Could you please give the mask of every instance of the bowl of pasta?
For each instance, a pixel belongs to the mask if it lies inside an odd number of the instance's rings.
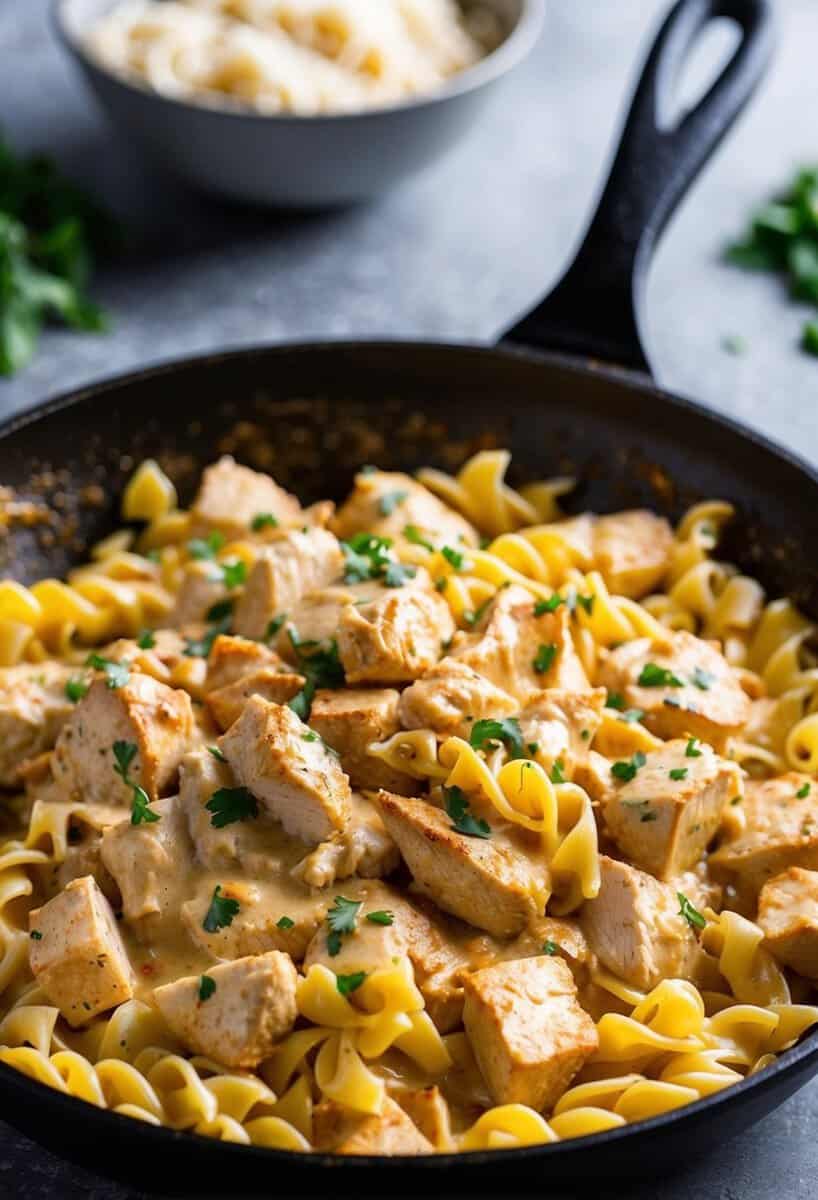
[[[525,57],[541,31],[545,0],[268,0],[57,0],[54,11],[58,34],[112,122],[157,162],[197,188],[249,204],[280,207],[330,207],[368,199],[400,183],[440,157],[468,131],[494,93],[496,84]]]
[[[506,1187],[511,1180],[596,1180],[688,1162],[763,1117],[818,1072],[818,562],[818,472],[747,429],[599,359],[614,332],[625,357],[627,324],[585,337],[595,362],[554,352],[538,330],[578,339],[574,309],[558,296],[512,327],[497,348],[409,343],[327,343],[246,349],[161,366],[64,396],[0,427],[2,567],[0,586],[0,785],[4,794],[0,876],[0,1115],[58,1152],[150,1187],[256,1193],[270,1184],[351,1192],[369,1186]],[[761,79],[771,45],[765,0],[680,0],[662,28],[631,110],[598,222],[639,205],[627,161],[673,154],[676,197]],[[710,19],[730,15],[741,25],[736,55],[678,131],[655,131],[655,90]],[[625,230],[599,284],[632,295],[634,262],[617,277],[632,230]],[[671,205],[662,187],[641,198],[652,230]],[[635,332],[626,360],[647,361]]]

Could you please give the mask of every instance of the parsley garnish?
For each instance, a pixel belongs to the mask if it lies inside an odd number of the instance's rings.
[[[200,1002],[205,1002],[213,995],[216,990],[216,982],[209,976],[205,974],[200,977],[198,996]]]
[[[669,771],[669,778],[674,781],[680,781],[686,779],[688,772],[688,768],[674,768]]]
[[[314,730],[308,729],[302,736],[302,740],[310,742],[315,742],[319,740],[319,736]]]
[[[215,828],[220,829],[236,822],[258,817],[258,806],[256,798],[244,787],[218,789],[204,806],[211,814],[211,825]]]
[[[485,719],[476,722],[472,728],[469,739],[470,745],[475,749],[484,749],[492,743],[502,742],[506,747],[512,759],[516,759],[525,757],[522,732],[517,718],[508,718],[500,720]]]
[[[238,901],[230,897],[222,896],[221,885],[216,885],[209,907],[203,921],[203,929],[209,933],[214,933],[223,928],[230,926],[233,920],[240,910],[240,905]]]
[[[157,643],[153,632],[149,629],[143,629],[140,633],[137,640],[138,649],[146,650],[153,649]]]
[[[644,823],[654,821],[658,819],[657,813],[653,810],[648,809],[640,815],[640,822]]]
[[[138,744],[122,740],[118,740],[113,743],[114,771],[132,791],[131,824],[136,826],[142,823],[152,823],[160,820],[160,815],[150,809],[150,798],[144,789],[131,778],[129,770],[130,766],[137,754]]]
[[[345,681],[344,671],[340,660],[337,642],[333,639],[325,645],[312,641],[301,641],[295,629],[290,627],[289,634],[292,647],[298,659],[299,672],[306,678],[304,686],[289,703],[291,710],[303,721],[308,720],[315,692],[319,687],[334,688],[341,687]]]
[[[215,569],[213,578],[214,582],[221,582],[229,589],[235,588],[245,583],[247,578],[247,564],[240,559],[229,563],[218,564]]]
[[[404,490],[397,490],[383,494],[378,502],[378,510],[382,516],[387,517],[393,514],[396,508],[404,502],[408,496],[408,492]]]
[[[623,710],[625,706],[625,702],[623,697],[621,694],[608,692],[605,706],[617,710]]]
[[[559,945],[550,939],[547,939],[542,946],[542,952],[548,956],[553,956],[557,954],[559,950]]]
[[[688,739],[685,751],[685,756],[691,758],[702,757],[702,751],[697,747],[698,739],[694,737]]]
[[[269,641],[278,634],[287,619],[285,614],[281,614],[270,620],[265,631],[264,640]]]
[[[635,753],[630,760],[624,761],[622,760],[614,762],[611,767],[611,772],[617,779],[627,782],[634,779],[638,770],[645,765],[646,757],[644,753],[640,751]]]
[[[692,904],[683,893],[677,891],[677,898],[680,904],[679,915],[683,917],[692,928],[704,929],[706,925],[706,919]]]
[[[341,547],[345,561],[344,582],[349,583],[361,582],[382,577],[391,561],[388,551],[392,544],[391,539],[363,532],[359,532],[347,541],[341,541]]]
[[[436,580],[435,585],[435,589],[440,593],[444,593],[448,585],[448,580],[446,576],[442,576]]]
[[[206,539],[199,538],[193,539],[187,543],[187,548],[191,557],[196,560],[213,560],[224,544],[224,537],[220,532],[213,530]]]
[[[381,926],[391,926],[394,922],[394,914],[386,910],[378,910],[366,914],[366,920],[373,924]]]
[[[536,602],[533,611],[535,617],[539,617],[545,614],[554,612],[558,607],[566,602],[556,591],[550,598]]]
[[[474,817],[471,813],[468,799],[459,787],[443,788],[444,793],[445,811],[452,821],[452,827],[458,832],[464,835],[486,839],[491,836],[491,828],[485,820]]]
[[[448,546],[444,545],[441,549],[441,553],[445,560],[456,570],[462,569],[464,562],[464,555],[460,552]]]
[[[284,930],[288,930],[294,927],[295,923],[293,919],[283,914],[276,923],[277,928]]]
[[[701,690],[709,690],[710,686],[716,681],[716,676],[712,673],[705,670],[697,666],[694,670],[692,680],[693,684]]]
[[[336,984],[338,992],[345,998],[358,989],[364,982],[367,976],[365,972],[362,971],[347,975],[340,975],[336,976]]]
[[[130,677],[129,665],[127,662],[119,663],[103,657],[93,652],[87,657],[85,665],[101,671],[106,675],[106,683],[109,689],[117,689],[127,685]]]
[[[70,678],[65,685],[65,696],[73,703],[77,703],[88,693],[89,685],[85,680],[78,678]]]
[[[644,710],[637,708],[632,708],[620,713],[619,720],[624,723],[628,724],[640,722],[644,716]]]
[[[218,746],[208,746],[207,748],[209,752],[213,757],[213,758],[222,763],[226,763],[227,761],[226,757]]]
[[[225,618],[213,625],[200,639],[187,637],[184,652],[184,656],[208,658],[217,637],[229,634],[232,622],[232,617],[228,614]]]
[[[432,543],[424,539],[420,531],[416,526],[409,524],[404,527],[403,534],[407,541],[413,544],[421,546],[431,552],[435,550]]]
[[[540,644],[535,658],[532,663],[533,670],[539,674],[544,674],[551,668],[558,652],[558,647],[552,643],[547,644]]]
[[[342,896],[337,896],[332,907],[327,911],[327,921],[330,931],[327,937],[327,947],[330,956],[335,957],[340,951],[343,937],[355,932],[358,914],[363,902],[350,900]]]
[[[564,762],[560,759],[556,759],[553,764],[550,773],[550,779],[553,784],[561,784],[565,782],[564,769]]]
[[[37,930],[32,930],[29,935],[32,940],[38,941],[42,940],[43,935],[41,931]]]
[[[578,594],[575,597],[575,603],[584,609],[584,610],[589,616],[592,615],[595,600],[595,596],[592,594],[585,596]]]
[[[278,519],[271,513],[267,512],[260,512],[253,517],[251,524],[251,531],[258,532],[266,528],[274,528],[278,527],[279,523]]]
[[[233,614],[233,600],[228,598],[213,604],[206,613],[206,619],[211,622],[217,622],[222,621]]]
[[[809,794],[811,789],[811,785],[807,782],[800,788],[796,792],[796,797],[800,799],[806,798]]]
[[[411,579],[416,576],[417,570],[415,566],[393,562],[387,568],[384,577],[385,586],[392,588],[401,587]]]
[[[644,665],[637,681],[638,686],[647,687],[684,687],[683,682],[668,668],[663,668],[652,662],[648,662]]]
[[[493,597],[490,597],[474,610],[465,610],[463,613],[463,619],[464,623],[471,627],[475,626],[482,618],[492,602]]]

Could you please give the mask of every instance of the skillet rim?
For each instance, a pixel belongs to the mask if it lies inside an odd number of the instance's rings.
[[[591,360],[502,342],[491,347],[479,342],[439,342],[420,339],[369,339],[363,340],[335,339],[254,344],[164,360],[134,371],[126,371],[62,392],[0,422],[0,459],[5,439],[25,428],[80,403],[101,398],[109,390],[165,378],[211,364],[338,351],[364,354],[368,349],[403,351],[419,350],[529,361],[532,366],[551,366],[574,375],[590,376],[626,387],[671,408],[735,435],[800,471],[812,484],[818,486],[818,470],[797,454],[741,422],[682,395],[665,390],[641,373]],[[105,1109],[96,1109],[98,1126],[108,1122],[112,1135],[129,1127],[133,1136],[156,1140],[156,1149],[205,1142],[214,1154],[239,1154],[235,1164],[249,1164],[249,1152],[260,1166],[267,1163],[304,1167],[312,1173],[325,1168],[353,1172],[360,1168],[383,1171],[412,1167],[427,1171],[463,1166],[532,1165],[545,1155],[555,1158],[644,1136],[672,1125],[681,1128],[754,1091],[762,1092],[774,1083],[805,1075],[811,1065],[810,1077],[818,1074],[818,1029],[814,1029],[759,1073],[684,1106],[632,1124],[567,1140],[510,1149],[482,1150],[423,1156],[347,1156],[328,1153],[291,1151],[225,1142],[165,1126],[153,1126]],[[0,1063],[3,1092],[19,1088],[37,1102],[46,1094],[53,1105],[64,1110],[66,1119],[82,1120],[82,1104],[89,1110],[96,1107],[66,1093],[61,1093],[6,1064]],[[0,1099],[0,1118],[15,1126],[5,1113]]]

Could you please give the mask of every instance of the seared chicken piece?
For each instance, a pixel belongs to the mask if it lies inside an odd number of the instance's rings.
[[[422,538],[436,545],[447,544],[455,548],[461,543],[477,545],[479,540],[476,530],[467,521],[409,476],[404,474],[375,471],[356,474],[354,489],[331,522],[331,527],[340,539],[348,539],[356,533],[365,532],[400,541],[406,526],[414,526]]]
[[[207,692],[220,690],[264,669],[288,669],[281,656],[263,642],[231,635],[220,635],[214,640],[208,659],[206,686]]]
[[[288,615],[293,616],[301,598],[311,592],[327,586],[339,577],[343,569],[343,556],[337,539],[324,529],[307,527],[303,530],[291,531],[262,550],[251,571],[235,611],[234,628],[239,635],[249,638],[264,638],[272,620]]]
[[[191,509],[194,536],[217,530],[229,540],[249,535],[254,519],[261,515],[271,515],[282,527],[303,523],[304,515],[297,499],[283,490],[268,476],[240,465],[230,456],[224,456],[203,471],[200,487]]]
[[[442,736],[458,736],[468,739],[473,723],[485,719],[499,719],[511,716],[518,712],[519,704],[514,698],[465,663],[449,656],[431,667],[401,694],[399,711],[401,723],[405,729],[431,729]]]
[[[0,668],[0,787],[12,787],[20,783],[19,768],[25,761],[53,748],[62,727],[73,711],[74,705],[64,690],[70,678],[83,679],[87,673],[56,661]]]
[[[549,767],[559,760],[566,777],[572,777],[577,764],[587,757],[589,747],[601,721],[601,713],[605,700],[605,691],[601,689],[576,693],[553,688],[531,699],[520,714],[520,727],[525,744],[536,749],[530,752],[540,761],[545,760]]]
[[[767,882],[760,892],[757,922],[764,932],[767,947],[775,957],[807,979],[818,981],[818,872],[796,867],[791,867]]]
[[[611,972],[639,989],[648,991],[663,979],[683,976],[695,945],[689,926],[679,912],[680,904],[674,887],[656,880],[650,875],[627,864],[602,855],[600,859],[601,887],[597,897],[584,903],[580,912],[580,922],[593,952]]]
[[[674,740],[647,754],[643,765],[638,767],[633,759],[615,765],[634,776],[621,784],[611,773],[609,791],[603,800],[602,809],[607,831],[627,859],[660,879],[672,879],[698,861],[719,829],[724,808],[742,792],[742,776],[737,766],[721,758],[706,744],[687,740]]]
[[[715,876],[735,888],[735,902],[729,905],[752,915],[758,894],[767,881],[791,867],[818,870],[818,784],[807,776],[794,771],[780,777],[764,781],[748,781],[744,786],[744,797],[740,809],[744,816],[744,828],[723,840],[708,861]]]
[[[524,1104],[539,1112],[552,1106],[570,1083],[577,1071],[599,1046],[595,1024],[578,1003],[576,986],[568,966],[558,957],[543,956],[492,965],[465,977],[464,1025],[485,1082],[496,1104]]]
[[[169,797],[150,806],[159,820],[134,826],[128,818],[105,830],[102,837],[101,856],[103,864],[114,880],[122,898],[122,910],[126,919],[136,928],[155,931],[164,924],[172,925],[178,920],[178,904],[184,880],[192,865],[193,857],[185,813],[178,797]]]
[[[230,1068],[252,1069],[271,1054],[277,1042],[292,1029],[297,1016],[296,997],[297,973],[290,956],[277,950],[259,956],[242,958],[210,968],[206,975],[182,978],[154,990],[153,999],[169,1028],[191,1052],[207,1056]]]
[[[334,893],[315,893],[283,871],[268,881],[249,882],[240,872],[233,875],[225,871],[197,884],[192,895],[182,903],[177,917],[194,944],[217,960],[232,960],[248,956],[262,955],[273,950],[285,951],[296,961],[301,961],[310,941],[325,918],[326,910],[333,903]],[[219,890],[217,900],[234,900],[239,906],[228,925],[219,925],[209,920],[216,886]]]
[[[209,612],[214,606],[227,598],[228,592],[221,573],[214,562],[197,560],[187,563],[184,568],[181,583],[173,610],[167,618],[168,623],[177,628],[205,621]]]
[[[324,1100],[316,1106],[313,1115],[313,1141],[316,1149],[337,1154],[352,1155],[411,1155],[432,1154],[435,1148],[414,1124],[401,1106],[387,1097],[380,1115],[364,1115],[332,1101]]]
[[[441,1091],[435,1084],[424,1088],[412,1089],[397,1086],[392,1093],[392,1099],[396,1101],[425,1138],[429,1141],[436,1150],[441,1151],[452,1148],[451,1118],[448,1105]]]
[[[400,696],[396,690],[387,688],[347,688],[342,690],[319,689],[315,694],[309,720],[311,726],[340,757],[341,764],[353,787],[375,790],[382,787],[405,795],[417,785],[411,777],[395,770],[367,753],[373,743],[383,741],[399,730],[398,708]]]
[[[647,510],[639,509],[599,517],[593,522],[592,551],[595,566],[601,573],[610,592],[634,598],[645,596],[656,588],[669,568],[674,541],[673,531],[666,520]]]
[[[226,731],[241,716],[250,697],[259,697],[265,701],[286,706],[302,689],[306,681],[305,677],[288,669],[268,667],[249,674],[231,684],[208,693],[205,701],[209,712],[222,731]]]
[[[134,789],[115,771],[114,742],[124,742],[137,746],[137,753],[128,767],[129,780],[143,788],[151,801],[167,793],[175,782],[181,758],[197,740],[190,697],[184,691],[171,688],[149,676],[125,668],[126,683],[111,687],[111,679],[96,679],[62,728],[52,757],[52,771],[55,782],[64,788],[66,795],[90,804],[131,805]]]
[[[347,681],[351,684],[386,684],[412,681],[439,660],[442,644],[454,634],[454,625],[448,605],[436,592],[419,585],[384,589],[377,598],[360,606],[348,605],[342,611],[338,635],[338,646]]]
[[[355,875],[366,879],[383,877],[392,873],[400,864],[400,856],[395,843],[387,831],[379,811],[371,800],[352,790],[350,797],[350,811],[349,820],[342,830],[321,844],[293,868],[292,875],[314,889],[328,887],[336,881]]]
[[[750,701],[741,687],[736,673],[713,643],[705,641],[685,631],[668,631],[666,645],[653,645],[648,637],[627,642],[610,653],[600,670],[599,683],[622,697],[626,707],[644,711],[643,723],[656,735],[665,739],[692,735],[707,741],[717,750],[722,750],[728,737],[738,733],[750,716]]]
[[[334,831],[343,829],[349,818],[350,782],[340,767],[337,757],[326,747],[319,736],[302,723],[292,709],[252,696],[241,715],[218,742],[239,782],[257,796],[291,835],[314,844],[327,840]]]
[[[49,1000],[72,1027],[78,1027],[132,997],[134,980],[129,960],[110,905],[90,875],[69,882],[64,890],[47,903],[29,913],[30,940],[29,959],[32,972]]]
[[[536,615],[535,600],[524,588],[513,586],[499,592],[476,634],[458,634],[450,654],[516,698],[522,706],[540,691],[555,688],[575,692],[590,691],[590,684],[575,650],[570,629],[570,614],[565,604],[553,611]]]
[[[542,891],[545,879],[535,864],[522,853],[488,839],[467,836],[456,831],[451,820],[445,813],[422,800],[402,797],[381,790],[378,800],[387,829],[394,839],[419,891],[428,896],[442,909],[498,937],[511,937],[520,932],[532,917],[539,915],[538,893]]]

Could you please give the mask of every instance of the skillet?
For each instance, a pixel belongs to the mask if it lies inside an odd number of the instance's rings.
[[[256,348],[166,364],[61,396],[0,427],[0,479],[19,495],[47,501],[55,517],[48,529],[13,526],[0,544],[0,574],[28,581],[62,574],[81,559],[86,546],[116,527],[121,490],[134,464],[147,455],[159,458],[187,500],[201,468],[222,451],[269,472],[307,502],[329,494],[341,497],[361,463],[411,470],[425,462],[451,468],[481,447],[508,445],[520,480],[576,471],[581,482],[568,507],[603,511],[645,503],[674,518],[693,500],[714,495],[734,502],[740,514],[720,551],[762,582],[772,595],[787,594],[818,619],[818,474],[809,466],[738,424],[654,387],[639,336],[639,310],[649,255],[672,210],[744,105],[763,74],[773,46],[769,0],[680,0],[669,14],[647,59],[600,205],[578,257],[550,298],[508,330],[496,348],[419,343],[324,343]],[[632,1126],[554,1145],[423,1159],[344,1158],[319,1154],[308,1156],[226,1144],[154,1127],[86,1106],[0,1065],[0,1117],[59,1154],[142,1186],[197,1195],[277,1190],[352,1192],[367,1184],[397,1192],[444,1185],[453,1190],[506,1187],[521,1180],[589,1182],[648,1174],[710,1149],[762,1118],[818,1072],[818,1033],[814,1032],[757,1076],[681,1110]],[[734,56],[704,97],[674,128],[658,123],[690,47],[706,25],[719,16],[735,20],[742,34]]]

